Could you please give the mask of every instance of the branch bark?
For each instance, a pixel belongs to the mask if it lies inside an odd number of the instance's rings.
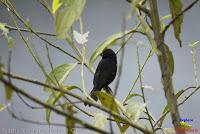
[[[169,57],[167,55],[166,49],[164,45],[165,45],[164,41],[164,37],[161,32],[161,26],[159,17],[157,4],[157,0],[149,0],[150,10],[151,17],[150,17],[153,30],[154,34],[154,38],[156,42],[157,46],[157,48],[161,53],[161,55],[157,55],[157,56],[160,66],[162,77],[162,82],[165,94],[166,100],[167,98],[167,103],[170,110],[171,117],[173,125],[175,129],[179,127],[180,127],[180,122],[179,124],[180,116],[177,104],[177,100],[174,93],[174,89],[173,84],[172,75],[170,71],[169,61]],[[178,131],[177,133],[179,133]]]

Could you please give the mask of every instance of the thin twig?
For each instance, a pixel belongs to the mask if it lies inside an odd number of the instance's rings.
[[[109,134],[109,133],[101,129],[94,127],[94,126],[87,123],[74,116],[73,116],[70,114],[66,112],[60,111],[62,110],[57,109],[50,105],[47,105],[49,104],[43,102],[35,97],[20,89],[15,86],[4,79],[2,78],[0,78],[0,81],[5,84],[11,87],[12,91],[13,89],[14,91],[19,93],[31,100],[45,107],[46,108],[50,109],[58,114],[63,116],[72,118],[75,121],[79,124],[85,127],[86,128],[91,129],[91,130],[105,134]]]
[[[30,105],[26,100],[25,102],[25,100],[19,93],[18,95],[19,97],[26,106],[32,109],[45,109],[45,107],[37,106]],[[82,103],[81,101],[74,101],[76,102],[68,103],[64,103],[68,105],[69,105],[73,103],[73,104]],[[58,104],[54,105],[54,107],[57,107],[62,105],[64,104]]]
[[[54,67],[53,66],[52,60],[51,59],[48,45],[46,43],[46,48],[47,56],[49,63],[49,64],[51,68],[52,71]]]
[[[144,62],[144,63],[141,68],[140,72],[138,73],[137,77],[133,83],[133,85],[130,90],[127,96],[123,102],[124,105],[125,103],[125,101],[129,95],[130,95],[134,88],[139,78],[139,76],[142,72],[147,62],[150,58],[152,55],[152,50],[150,50]]]
[[[123,122],[128,124],[133,127],[147,134],[150,134],[151,133],[148,129],[144,128],[141,126],[132,122],[125,118],[115,113],[114,113],[108,109],[99,105],[99,104],[93,102],[88,100],[88,99],[83,98],[80,96],[69,91],[65,90],[61,88],[56,87],[49,85],[43,83],[38,81],[25,78],[11,74],[9,74],[3,71],[3,74],[6,75],[10,75],[11,78],[20,80],[32,83],[33,84],[39,85],[45,87],[50,88],[56,91],[62,92],[77,99],[82,101],[83,102],[95,107],[109,114],[110,114],[116,118],[117,118]]]
[[[52,15],[51,12],[51,10],[47,2],[43,0],[37,0],[47,11],[50,15]]]
[[[63,97],[70,102],[71,106],[72,105],[83,113],[90,117],[93,117],[93,115],[82,109],[74,103],[65,95]]]
[[[30,32],[31,34],[31,30],[28,29],[18,28],[8,25],[5,25],[5,28],[9,29],[10,31],[14,30],[15,31],[19,30],[23,32],[28,32],[29,33]],[[52,33],[42,32],[38,31],[36,31],[34,32],[41,35],[52,36],[56,36],[56,35]]]
[[[10,114],[11,112],[11,116],[17,120],[28,123],[39,125],[45,125],[50,126],[48,125],[53,126],[64,127],[68,127],[67,126],[66,124],[56,123],[53,122],[49,123],[45,122],[37,121],[32,120],[21,117],[20,117],[13,112],[11,110]],[[78,126],[74,126],[74,128],[80,128],[85,129],[85,127]]]
[[[146,103],[146,98],[145,97],[144,90],[142,82],[142,73],[140,73],[139,78],[140,84],[140,88],[142,92],[142,94],[143,102]],[[138,69],[138,73],[141,72],[140,57],[139,51],[139,47],[137,46],[136,45],[137,49],[136,47],[137,59]],[[149,119],[149,121],[153,131],[154,131],[154,127],[151,119],[152,118],[149,113],[147,106],[145,108],[147,115]]]

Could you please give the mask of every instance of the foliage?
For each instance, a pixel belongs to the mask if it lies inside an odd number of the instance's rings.
[[[136,132],[140,131],[147,134],[160,129],[166,133],[175,133],[174,129],[170,128],[163,128],[163,124],[168,113],[174,110],[170,107],[171,103],[176,104],[181,97],[184,98],[182,104],[195,93],[200,88],[197,76],[196,51],[199,41],[195,41],[189,45],[192,50],[193,61],[196,83],[196,87],[189,87],[194,89],[190,94],[188,89],[181,89],[174,95],[172,79],[175,71],[175,64],[173,52],[165,41],[165,33],[172,24],[174,31],[174,36],[182,47],[182,42],[180,37],[182,24],[184,19],[184,13],[194,6],[199,0],[194,1],[183,10],[183,4],[181,0],[168,0],[169,4],[169,14],[163,16],[159,16],[159,11],[157,8],[157,1],[149,0],[127,0],[130,4],[130,10],[125,21],[132,21],[131,17],[136,16],[134,19],[139,22],[136,26],[131,23],[133,28],[124,29],[107,37],[98,45],[89,58],[87,56],[89,37],[89,31],[85,32],[82,16],[87,0],[65,0],[39,1],[47,11],[51,14],[54,25],[52,29],[54,29],[54,34],[35,31],[29,22],[23,18],[10,0],[6,1],[2,1],[4,7],[7,8],[14,26],[0,22],[0,30],[7,43],[8,48],[10,55],[14,52],[15,40],[10,33],[12,31],[17,31],[20,37],[25,44],[26,48],[42,71],[45,77],[43,81],[39,81],[20,76],[13,74],[10,67],[12,63],[10,56],[8,62],[8,68],[4,67],[6,63],[0,62],[0,81],[4,84],[5,90],[5,97],[7,101],[12,102],[13,98],[14,91],[25,104],[33,109],[36,107],[30,105],[23,98],[24,96],[36,103],[41,105],[45,112],[45,117],[48,125],[52,125],[51,117],[51,113],[55,112],[60,115],[64,116],[65,122],[64,126],[68,134],[73,134],[76,127],[81,127],[89,129],[99,133],[108,133],[105,127],[108,122],[116,123],[119,129],[120,133],[125,133],[128,128],[133,128]],[[133,44],[131,41],[134,33],[139,33],[141,37],[145,37],[149,42],[150,53],[143,65],[140,65],[138,52],[138,75],[132,86],[131,90],[122,103],[116,99],[115,93],[117,93],[117,88],[111,95],[103,91],[99,91],[95,93],[101,103],[92,101],[86,90],[87,88],[85,81],[89,75],[87,77],[86,71],[94,73],[93,69],[93,65],[104,50],[108,48],[116,47],[121,42],[117,53],[123,51],[128,44]],[[161,117],[157,119],[154,118],[147,106],[147,96],[145,96],[146,88],[151,88],[151,86],[146,86],[142,84],[143,69],[147,62],[155,51],[161,68],[162,80],[165,92],[167,103],[163,110]],[[17,85],[13,79],[38,85],[42,87],[47,95],[46,101],[29,93],[24,89]],[[37,49],[30,41],[32,34],[45,42],[47,57],[51,70],[48,74],[46,63],[44,66]],[[67,56],[73,59],[73,63],[63,63],[54,67],[51,57],[52,53],[49,52],[49,46],[58,50]],[[75,74],[73,70],[81,70],[80,75],[82,84],[82,88],[73,83],[69,84],[67,77]],[[70,49],[63,49],[61,45],[52,43],[50,39],[44,36],[53,36],[55,40],[59,39],[61,42],[66,43],[72,51],[72,55]],[[85,108],[81,103],[86,103],[101,111],[91,114],[90,111],[91,107]],[[174,127],[178,124],[182,127],[188,129],[193,127],[185,122],[175,122]],[[132,90],[139,79],[140,83],[141,93]],[[81,117],[87,116],[93,119],[93,124]],[[8,106],[0,103],[0,113]],[[26,119],[20,118],[13,113],[13,117],[26,121]],[[171,116],[172,120],[177,119],[178,116]],[[150,123],[150,127],[142,123]],[[110,123],[110,131],[112,131],[112,123]],[[81,28],[77,30],[76,24]],[[128,87],[123,87],[125,92]],[[122,57],[120,63],[124,63]],[[117,79],[120,79],[121,71]],[[76,99],[81,102],[75,102]],[[182,103],[178,103],[178,107]],[[31,34],[22,33],[27,32]],[[144,122],[140,120],[145,119]]]

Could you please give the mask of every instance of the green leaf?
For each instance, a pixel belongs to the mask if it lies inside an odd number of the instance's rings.
[[[174,60],[173,55],[171,51],[167,45],[165,44],[163,44],[165,48],[169,61],[169,65],[171,74],[171,76],[173,76],[174,70]]]
[[[115,100],[116,104],[117,104],[119,109],[120,109],[123,114],[126,114],[126,109],[122,103],[116,99]],[[124,124],[121,126],[120,124],[120,131],[124,133],[128,128],[130,126],[128,124]],[[119,125],[118,124],[118,126],[119,126]]]
[[[0,102],[0,112],[4,110],[6,108],[5,104],[1,104]]]
[[[65,90],[70,90],[77,89],[81,90],[80,89],[78,86],[72,85],[69,85],[61,87]]]
[[[162,23],[161,24],[161,29],[164,30],[166,26],[166,24]]]
[[[126,124],[123,124],[122,127],[122,132],[124,132],[128,129],[130,125]]]
[[[116,44],[116,40],[117,41],[122,38],[127,34],[132,33],[129,31],[124,31],[126,32],[122,32],[112,35],[109,37],[99,45],[98,46],[94,52],[93,51],[91,58],[90,56],[89,67],[91,67],[97,58],[103,51],[104,50]]]
[[[113,112],[117,114],[120,114],[120,112],[118,108],[118,104],[116,103],[115,98],[111,95],[105,92],[101,92],[97,91],[95,94],[98,98],[103,106],[109,109]],[[120,120],[114,117],[115,120],[119,128],[121,133],[123,133],[123,131],[122,127],[120,123]]]
[[[14,48],[15,42],[15,40],[10,36],[8,36],[7,38],[8,46],[9,50],[10,49]]]
[[[46,100],[46,104],[53,106],[55,106],[55,104],[57,101],[63,94],[62,92],[53,92],[49,97],[47,101]],[[49,124],[50,122],[50,118],[51,110],[47,108],[46,111],[46,120]]]
[[[69,30],[75,21],[79,19],[79,17],[80,17],[85,5],[86,1],[87,0],[67,0],[66,4],[65,4],[64,8],[61,9],[56,12],[55,17],[55,21],[54,25],[55,31],[57,38],[62,39],[66,38],[68,30]]]
[[[67,133],[69,134],[73,134],[75,127],[74,128],[75,124],[75,121],[71,118],[66,118],[65,122],[66,122],[67,129]]]
[[[53,91],[55,92],[51,92],[53,93],[51,94],[46,102],[48,104],[52,106],[55,106],[56,103],[60,98],[61,97],[65,94],[64,93],[56,91]],[[72,85],[70,86],[63,86],[62,88],[65,90],[72,90],[78,88],[77,86]],[[49,124],[50,121],[50,117],[51,111],[50,109],[46,109],[46,120]],[[64,105],[63,108],[65,107]]]
[[[75,123],[75,122],[72,118],[68,117],[65,118],[66,129],[68,130],[66,130],[68,134],[73,134],[75,127],[74,129]],[[76,112],[73,108],[73,106],[68,106],[67,104],[63,104],[65,105],[62,105],[62,109],[65,111],[70,112],[71,115],[73,116]]]
[[[3,32],[2,35],[8,36],[6,35],[10,32],[9,31],[6,27],[6,24],[4,23],[0,23],[0,30],[4,31]]]
[[[120,113],[118,107],[118,105],[117,105],[113,96],[105,92],[96,92],[96,95],[100,101],[103,106],[111,110],[117,114],[119,114]]]
[[[185,129],[191,129],[192,127],[193,126],[185,122],[181,121],[180,124],[181,127]]]
[[[55,86],[60,87],[58,86],[63,85],[64,80],[66,79],[69,74],[74,68],[77,64],[78,63],[73,63],[75,64],[63,64],[58,66],[51,71],[46,79],[46,82],[44,82],[48,85]],[[51,93],[53,90],[49,88],[45,88],[47,87],[43,88],[46,89],[44,90]]]
[[[126,102],[130,99],[135,96],[142,97],[140,94],[134,93],[129,94],[126,98],[125,101]]]
[[[169,19],[171,16],[171,14],[166,15],[161,17],[161,21]]]
[[[176,100],[177,99],[187,90],[181,89],[183,90],[178,91],[175,96],[176,96]]]
[[[178,91],[175,96],[176,96],[176,100],[177,99],[187,90],[183,90],[183,89],[179,91]],[[166,105],[162,113],[163,116],[167,111],[168,113],[169,109],[168,105]],[[164,120],[167,114],[165,116],[164,115],[160,121],[160,125],[162,126]]]
[[[145,111],[145,108],[147,104],[145,103],[143,103],[135,101],[132,101],[128,102],[128,104],[126,110],[126,114],[129,118],[131,120],[134,122],[137,122],[138,121],[141,114],[141,113]]]
[[[174,18],[182,11],[183,6],[181,0],[169,0],[170,11],[173,19]],[[175,22],[173,24],[174,30],[174,34],[177,40],[179,41],[180,47],[182,46],[182,42],[180,38],[181,29],[181,25],[183,21],[183,17],[184,17],[182,14],[181,16],[177,18]]]
[[[4,83],[5,88],[6,98],[6,100],[10,100],[11,99],[13,95],[13,91],[11,87],[9,85],[5,84]]]
[[[95,127],[99,128],[100,129],[104,129],[105,123],[106,125],[107,117],[102,113],[95,113],[94,116],[94,123],[93,123]]]
[[[197,46],[198,43],[199,45],[199,41],[194,41],[196,42],[192,42],[189,46],[192,48],[196,48]]]
[[[55,13],[59,7],[63,4],[61,0],[53,0],[52,7],[52,13],[55,14]]]

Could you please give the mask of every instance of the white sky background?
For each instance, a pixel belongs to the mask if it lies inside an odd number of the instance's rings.
[[[88,41],[88,50],[87,57],[88,59],[99,43],[103,41],[106,37],[122,30],[122,15],[129,12],[130,7],[125,0],[88,0],[83,14],[84,31],[90,31]],[[200,3],[199,3],[185,14],[184,22],[182,28],[181,38],[183,43],[183,48],[180,48],[174,37],[172,28],[167,32],[165,40],[173,52],[175,64],[175,71],[173,77],[174,87],[176,91],[195,84],[192,61],[192,58],[188,44],[194,41],[200,40]],[[143,83],[146,85],[150,85],[154,87],[154,91],[147,89],[145,92],[149,110],[154,116],[155,118],[159,118],[166,103],[163,90],[162,91],[161,76],[158,62],[155,54],[148,62],[143,72]],[[11,35],[16,39],[16,45],[13,51],[12,68],[12,72],[31,78],[44,81],[44,77],[30,55],[25,48],[25,46],[20,39],[17,32],[11,32]],[[36,0],[29,1],[25,0],[15,0],[14,2],[17,9],[23,17],[29,19],[31,25],[36,30],[47,32],[53,32],[53,26],[52,19],[50,16]],[[136,48],[133,43],[129,43],[126,47],[122,74],[117,96],[116,96],[118,100],[123,101],[132,85],[132,81],[136,79],[138,71],[136,58]],[[200,119],[199,96],[199,92],[198,92],[190,98],[184,105],[180,107],[181,118],[192,118],[194,121],[190,123],[193,127],[199,129]],[[7,128],[26,128],[30,129],[31,128],[47,130],[49,126],[40,126],[21,122],[14,119],[10,116],[6,110],[0,113],[0,129]],[[15,112],[19,115],[21,115],[25,118],[43,121],[45,120],[44,110],[36,110],[34,111],[26,107],[15,94],[14,99],[14,104]],[[32,38],[31,40],[35,45],[46,67],[50,72],[50,68],[47,61],[45,50],[44,43],[30,34],[24,34]],[[50,49],[54,67],[60,64],[74,62],[72,59],[54,49]],[[29,84],[24,85],[24,83],[16,82],[18,86],[22,87],[36,96],[46,100],[47,94],[42,91],[40,87]],[[0,55],[4,64],[7,64],[8,51],[5,39],[0,36]],[[67,79],[66,84],[76,84],[81,87],[80,69],[77,69],[72,72],[73,74]],[[12,24],[4,7],[0,4],[0,22]],[[167,1],[159,0],[158,5],[161,16],[168,14],[168,5]],[[93,76],[86,71],[86,87],[89,92],[92,88],[92,84]],[[72,53],[71,49],[67,46],[65,42],[56,41],[52,38],[48,37],[54,43],[61,46]],[[148,51],[144,46],[140,48],[141,62],[143,63]],[[197,51],[197,56],[198,76],[200,73],[200,46]],[[136,35],[138,36],[134,36],[134,40],[143,42],[148,46],[148,42],[143,37]],[[0,92],[0,103],[5,102],[4,97],[4,92],[2,84],[0,84],[1,89]],[[52,122],[62,121],[62,117],[58,117],[53,113]],[[169,115],[164,124],[165,128],[171,126]],[[140,92],[138,84],[133,91],[141,93]],[[92,119],[84,116],[80,113],[80,117],[92,121]],[[129,29],[135,21],[133,20],[128,22]],[[77,130],[77,133],[86,133],[86,130]],[[190,1],[184,0],[184,5],[188,5]],[[97,111],[92,108],[86,108],[93,112]],[[115,81],[111,84],[111,88],[115,86]],[[95,63],[94,67],[96,68],[99,58]],[[119,47],[117,46],[112,49],[116,50]],[[131,133],[132,129],[129,129],[128,133]],[[52,129],[60,129],[54,127]],[[77,27],[74,28],[78,30]]]

